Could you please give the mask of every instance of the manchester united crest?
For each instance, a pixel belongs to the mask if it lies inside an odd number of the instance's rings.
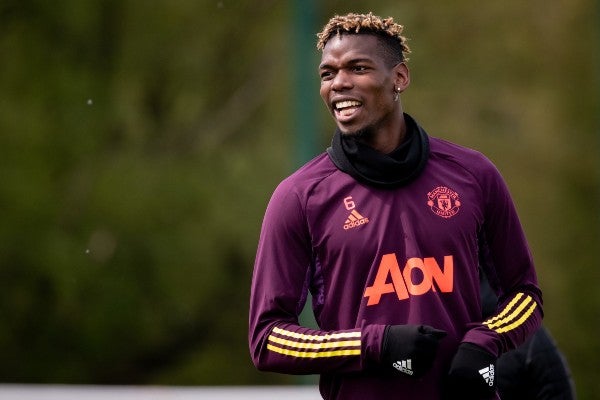
[[[427,204],[436,215],[445,218],[450,218],[458,213],[461,204],[458,193],[444,186],[438,186],[427,194],[428,199]]]

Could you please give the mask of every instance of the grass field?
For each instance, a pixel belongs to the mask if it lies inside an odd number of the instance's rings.
[[[277,399],[296,400],[317,400],[321,398],[317,388],[313,386],[291,386],[259,387],[250,386],[220,387],[177,387],[137,386],[104,386],[38,385],[17,385],[5,384],[0,386],[0,399],[5,400],[134,400],[196,400],[200,399],[221,400],[232,400],[236,399],[253,400],[273,400]]]

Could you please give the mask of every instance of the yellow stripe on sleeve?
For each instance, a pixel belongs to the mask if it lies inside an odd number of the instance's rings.
[[[506,305],[502,312],[496,316],[484,322],[484,324],[488,325],[499,319],[503,318],[512,308],[519,300],[523,295],[523,293],[518,293],[508,305]]]
[[[303,340],[323,341],[340,339],[345,338],[361,338],[361,331],[351,332],[343,332],[331,334],[321,335],[309,335],[303,334],[296,332],[288,331],[277,327],[273,327],[273,332],[281,335]]]
[[[331,333],[320,335],[314,335],[304,334],[274,327],[268,338],[267,349],[277,353],[289,356],[303,358],[320,358],[350,356],[361,355],[361,331]]]
[[[269,337],[269,341],[286,346],[291,347],[302,349],[316,349],[316,350],[329,348],[352,347],[360,347],[361,343],[360,340],[318,343],[296,342],[276,337],[272,335]]]
[[[516,308],[506,317],[493,323],[488,323],[486,324],[490,329],[495,328],[508,323],[514,319],[517,318],[529,303],[533,301],[533,300],[529,295],[519,304],[520,305]]]
[[[496,332],[501,333],[507,332],[516,328],[523,324],[529,317],[533,312],[537,306],[537,302],[533,302],[533,303],[523,315],[518,320],[511,324],[502,328],[496,329]]]
[[[523,293],[518,293],[505,307],[500,314],[482,323],[497,333],[504,333],[510,331],[519,327],[529,318],[536,308],[537,304],[529,294],[525,298]]]
[[[333,351],[321,352],[307,352],[291,350],[282,348],[268,344],[266,349],[285,355],[302,358],[324,358],[356,355],[360,355],[360,349],[350,349]]]

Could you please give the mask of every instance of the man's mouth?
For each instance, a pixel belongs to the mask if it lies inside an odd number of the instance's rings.
[[[335,113],[339,116],[344,117],[348,117],[352,115],[362,104],[361,102],[353,100],[347,100],[334,103],[334,107]]]

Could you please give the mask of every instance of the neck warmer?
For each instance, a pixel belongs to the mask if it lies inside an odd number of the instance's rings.
[[[333,137],[332,144],[327,150],[328,155],[337,168],[363,183],[374,186],[386,188],[395,188],[408,184],[418,176],[426,166],[429,154],[429,142],[427,133],[406,112],[404,115],[407,127],[406,136],[401,145],[389,154],[384,154],[361,142],[352,136],[344,135],[337,129]]]

